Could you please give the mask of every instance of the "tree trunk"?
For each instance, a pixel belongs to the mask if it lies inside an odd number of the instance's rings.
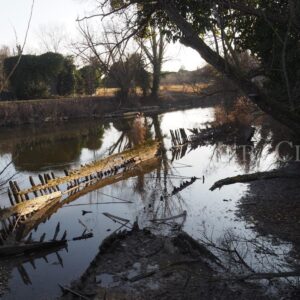
[[[161,66],[159,64],[155,64],[153,70],[153,79],[151,92],[151,96],[155,99],[157,99],[160,85],[161,70]]]
[[[270,115],[275,119],[290,128],[299,135],[300,133],[300,124],[299,116],[295,113],[291,111],[289,107],[281,104],[270,98],[252,82],[244,77],[236,68],[231,65],[226,64],[224,58],[219,55],[214,51],[200,38],[198,33],[193,28],[180,14],[176,8],[169,1],[161,0],[160,2],[161,6],[165,11],[170,19],[181,31],[183,36],[181,42],[197,51],[201,56],[204,59],[221,73],[226,75],[230,79],[234,81],[247,96],[252,96],[251,99],[261,110]]]

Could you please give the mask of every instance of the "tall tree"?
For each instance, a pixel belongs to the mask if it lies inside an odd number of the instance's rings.
[[[164,60],[164,54],[165,56],[167,42],[165,34],[161,28],[157,29],[153,26],[149,26],[149,27],[146,31],[142,37],[137,39],[142,49],[150,63],[152,68],[152,78],[151,95],[153,98],[157,98],[159,90],[160,85],[162,68]]]
[[[138,85],[143,88],[143,93],[146,93],[148,77],[144,67],[144,62],[141,56],[137,51],[138,46],[134,42],[130,45],[128,40],[124,38],[124,34],[119,27],[119,23],[115,23],[111,20],[108,24],[102,23],[102,30],[93,31],[89,25],[85,20],[78,20],[79,29],[84,41],[80,43],[76,43],[76,53],[82,57],[85,61],[89,61],[91,56],[92,56],[99,70],[105,77],[106,85],[117,87],[119,90],[118,95],[122,101],[126,102],[131,91]]]
[[[89,95],[93,95],[96,91],[96,90],[100,85],[101,79],[101,75],[102,75],[96,65],[92,64],[89,64],[79,69],[77,73],[77,91],[82,94]]]
[[[106,79],[106,84],[109,86],[116,87],[120,89],[119,94],[123,99],[127,99],[130,93],[135,91],[136,87],[141,87],[144,95],[147,93],[149,82],[149,77],[147,72],[145,69],[145,65],[142,56],[136,53],[130,55],[126,58],[116,62],[111,66]]]
[[[298,71],[300,67],[300,48],[299,44],[300,36],[300,2],[293,0],[249,0],[245,1],[235,0],[159,0],[155,1],[135,0],[126,1],[118,0],[118,5],[109,10],[104,9],[108,1],[101,1],[99,16],[110,16],[125,10],[134,10],[135,12],[131,27],[136,31],[141,30],[150,22],[162,26],[170,39],[179,40],[184,44],[196,50],[205,60],[219,71],[235,81],[240,88],[264,111],[271,114],[278,120],[300,133],[299,111],[300,107],[297,103],[299,97],[300,76]],[[239,63],[238,53],[249,51],[260,63],[260,72],[265,76],[267,84],[262,88],[256,85],[251,79],[251,74],[257,74],[257,72],[247,73]],[[220,31],[222,51],[217,47],[212,48],[205,38],[209,32],[215,36]]]

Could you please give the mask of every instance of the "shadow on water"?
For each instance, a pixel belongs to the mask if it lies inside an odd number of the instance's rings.
[[[190,235],[204,243],[215,251],[234,248],[243,257],[242,261],[253,270],[261,271],[290,268],[282,262],[291,249],[289,245],[281,244],[271,251],[276,254],[270,258],[264,251],[261,255],[255,252],[262,244],[267,248],[273,246],[268,237],[258,238],[257,233],[249,223],[249,219],[237,218],[237,206],[239,199],[247,193],[247,187],[240,184],[224,188],[220,191],[210,192],[209,189],[216,180],[239,173],[245,173],[282,167],[283,162],[278,157],[292,157],[296,153],[285,144],[277,151],[277,144],[283,140],[292,140],[291,133],[260,112],[243,98],[232,103],[220,104],[212,108],[203,108],[152,116],[138,116],[133,119],[112,120],[105,124],[94,121],[42,127],[4,130],[0,131],[0,151],[2,163],[13,160],[8,172],[18,172],[17,178],[24,189],[28,187],[28,175],[36,176],[45,170],[53,171],[57,176],[61,176],[63,170],[76,167],[115,153],[119,153],[153,139],[158,139],[161,143],[161,157],[130,171],[117,178],[107,178],[90,184],[24,220],[15,229],[13,223],[2,229],[8,231],[14,229],[14,238],[40,240],[41,236],[51,241],[59,223],[59,238],[66,231],[68,235],[68,251],[58,249],[21,259],[6,260],[1,270],[0,280],[5,283],[11,291],[5,294],[6,299],[14,298],[40,299],[46,296],[55,297],[61,294],[58,284],[68,285],[82,274],[98,252],[99,244],[114,231],[118,231],[122,228],[131,228],[137,217],[141,228],[147,227],[152,231],[166,234],[183,229]],[[226,128],[227,132],[221,131],[219,135],[208,136],[197,143],[193,143],[174,149],[170,135],[170,129],[174,130],[179,128],[208,130],[219,128]],[[244,136],[248,136],[249,128],[256,128],[251,141],[245,141]],[[232,252],[221,251],[229,264],[232,257],[224,255]],[[3,199],[2,205],[8,207],[9,203],[7,199]],[[185,216],[183,221],[179,221],[173,216]],[[156,223],[152,220],[169,220]]]

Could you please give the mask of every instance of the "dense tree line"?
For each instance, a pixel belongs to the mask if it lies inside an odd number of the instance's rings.
[[[100,76],[96,68],[92,66],[85,66],[80,69],[76,69],[76,67],[71,56],[64,56],[58,53],[49,52],[41,55],[23,55],[18,66],[13,73],[9,81],[9,86],[7,87],[14,95],[18,99],[28,99],[45,98],[53,96],[65,96],[77,94],[81,94],[90,95],[94,94],[100,83]],[[3,64],[4,73],[9,75],[19,58],[18,56],[12,56],[4,59]]]
[[[71,56],[64,56],[58,53],[48,52],[41,55],[23,55],[18,66],[13,73],[6,88],[6,92],[2,92],[3,100],[10,100],[6,95],[12,96],[17,99],[32,99],[47,98],[55,96],[86,95],[93,95],[100,86],[113,87],[119,90],[117,94],[121,99],[127,99],[131,94],[136,92],[137,87],[141,88],[143,94],[145,97],[150,89],[150,73],[146,70],[146,66],[142,56],[139,54],[131,54],[121,58],[112,64],[106,74],[102,70],[101,66],[97,65],[97,61],[92,59],[90,64],[77,69]],[[3,66],[4,76],[10,73],[19,58],[18,56],[10,56],[3,59]]]

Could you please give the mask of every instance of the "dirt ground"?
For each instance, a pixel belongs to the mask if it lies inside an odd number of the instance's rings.
[[[228,275],[218,258],[205,247],[194,240],[184,232],[180,232],[168,237],[152,235],[148,230],[135,229],[130,232],[122,232],[108,237],[99,248],[99,252],[81,278],[71,285],[71,291],[65,293],[64,299],[70,299],[78,297],[77,293],[90,299],[136,299],[254,299],[273,299],[263,293],[262,289],[257,285],[236,280]]]
[[[277,178],[279,179],[265,180],[259,180],[249,184],[249,190],[246,196],[241,199],[239,209],[239,215],[255,226],[255,230],[262,235],[270,235],[274,237],[274,239],[279,238],[284,241],[292,243],[294,250],[292,254],[295,257],[300,258],[300,179],[295,179]],[[291,171],[300,171],[300,163],[295,163],[285,167]]]

